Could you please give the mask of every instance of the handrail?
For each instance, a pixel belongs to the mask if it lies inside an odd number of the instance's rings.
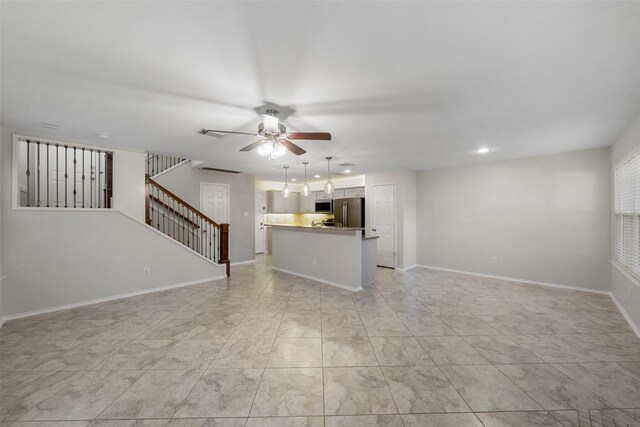
[[[166,209],[171,213],[175,215],[179,218],[183,220],[191,225],[196,228],[200,228],[200,226],[195,222],[190,219],[186,216],[180,213],[170,206],[155,196],[150,196],[152,201],[153,200],[161,206]]]
[[[165,187],[158,183],[149,176],[147,174],[146,179],[146,183],[151,184],[161,190],[168,195],[173,198],[178,202],[186,207],[198,216],[216,227],[220,228],[220,224],[217,223],[204,214],[194,207],[169,190]]]
[[[152,226],[207,258],[219,264],[226,264],[226,275],[230,276],[229,243],[229,224],[218,224],[210,218],[187,202],[166,188],[155,181],[147,174],[144,179],[146,184],[145,207],[146,213],[145,220],[147,224]],[[208,223],[210,227],[203,226]]]

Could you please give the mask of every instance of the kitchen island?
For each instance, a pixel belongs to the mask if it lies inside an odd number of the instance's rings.
[[[354,291],[360,291],[363,286],[375,283],[376,273],[377,236],[362,236],[362,228],[317,227],[294,225],[266,225],[272,228],[272,266],[274,270],[285,272]]]

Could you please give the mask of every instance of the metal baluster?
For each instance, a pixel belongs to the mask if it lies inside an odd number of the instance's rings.
[[[56,150],[56,207],[59,207],[59,144],[55,144]]]
[[[165,233],[167,233],[166,216],[166,212],[168,204],[166,203],[167,197],[166,193],[163,192],[163,230],[161,230]]]
[[[82,148],[82,177],[81,175],[82,183],[82,208],[85,208],[85,148]]]
[[[93,201],[94,185],[95,175],[93,161],[94,158],[93,153],[93,149],[90,149],[90,202],[90,208],[93,208]]]
[[[65,167],[65,172],[64,176],[65,180],[65,206],[63,207],[67,208],[68,206],[67,196],[68,190],[68,160],[67,145],[64,145],[64,149]]]
[[[74,175],[73,184],[73,208],[76,208],[77,186],[77,178],[76,180],[77,174],[77,151],[76,147],[73,147],[73,171]]]
[[[46,177],[47,175],[46,182],[46,194],[47,192],[46,199],[46,207],[49,207],[49,201],[50,187],[49,183],[50,179],[49,172],[49,147],[50,143],[46,142],[46,155],[47,159],[46,164]]]
[[[102,207],[101,180],[101,158],[100,156],[101,152],[99,149],[97,152],[97,192],[96,196],[97,200],[97,207],[100,208]]]
[[[36,206],[40,208],[40,201],[41,197],[40,190],[40,183],[41,179],[40,172],[40,142],[36,140],[36,147],[37,151],[36,155],[37,161],[37,171],[36,194],[37,198],[36,199]]]
[[[27,162],[26,166],[27,186],[27,205],[25,206],[29,207],[30,205],[30,140],[26,140],[27,148]]]

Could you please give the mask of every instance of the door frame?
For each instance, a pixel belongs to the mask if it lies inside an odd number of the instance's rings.
[[[225,187],[227,188],[227,213],[228,223],[231,223],[230,208],[231,203],[230,188],[230,184],[225,184],[209,182],[200,182],[200,201],[199,208],[200,212],[203,212],[203,185],[213,185]]]
[[[266,224],[266,219],[267,211],[266,207],[267,203],[267,195],[266,191],[262,190],[256,190],[254,194],[254,216],[255,214],[255,195],[260,194],[262,194],[264,202],[264,207],[265,207],[264,211],[262,215],[264,216],[263,221],[263,225]],[[263,250],[262,254],[266,254],[268,253],[267,246],[267,232],[266,225],[263,229]],[[255,223],[255,217],[254,219],[254,225]]]
[[[380,183],[371,186],[371,202],[369,203],[371,215],[370,228],[373,228],[373,218],[374,202],[375,187],[380,186],[392,186],[394,195],[394,206],[393,215],[394,221],[393,230],[394,234],[393,245],[393,254],[394,252],[393,261],[394,269],[398,268],[397,250],[398,228],[398,216],[397,212],[398,208],[397,197],[397,187],[395,183]]]

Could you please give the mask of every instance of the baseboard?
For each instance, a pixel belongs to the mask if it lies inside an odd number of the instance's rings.
[[[396,270],[405,272],[417,267],[419,266],[416,264],[414,264],[408,267],[402,268],[397,267]]]
[[[497,279],[510,281],[520,283],[552,287],[564,289],[581,291],[600,294],[608,295],[612,294],[609,291],[597,290],[589,288],[580,287],[565,285],[554,283],[537,281],[518,278],[507,277],[481,273],[459,270],[450,269],[424,265],[417,265],[417,267],[450,272]]]
[[[274,270],[285,273],[301,277],[319,282],[330,285],[335,286],[347,290],[355,292],[359,291],[363,289],[361,286],[356,288],[352,288],[339,283],[334,282],[319,278],[308,275],[302,274],[279,268],[271,267]]]
[[[153,288],[115,295],[101,298],[93,299],[75,303],[36,310],[10,315],[2,317],[2,322],[11,320],[39,315],[74,308],[110,301],[125,298],[151,293],[177,288],[193,285],[210,281],[222,279],[226,279],[226,275],[203,279],[171,285]]]
[[[629,325],[638,337],[639,339],[640,337],[640,328],[635,323],[631,317],[628,314],[624,308],[619,302],[613,292],[611,292],[610,295],[613,301]]]
[[[230,264],[233,268],[233,266],[238,266],[247,264],[251,264],[256,262],[255,258],[254,260],[250,260],[237,262],[234,262]]]

